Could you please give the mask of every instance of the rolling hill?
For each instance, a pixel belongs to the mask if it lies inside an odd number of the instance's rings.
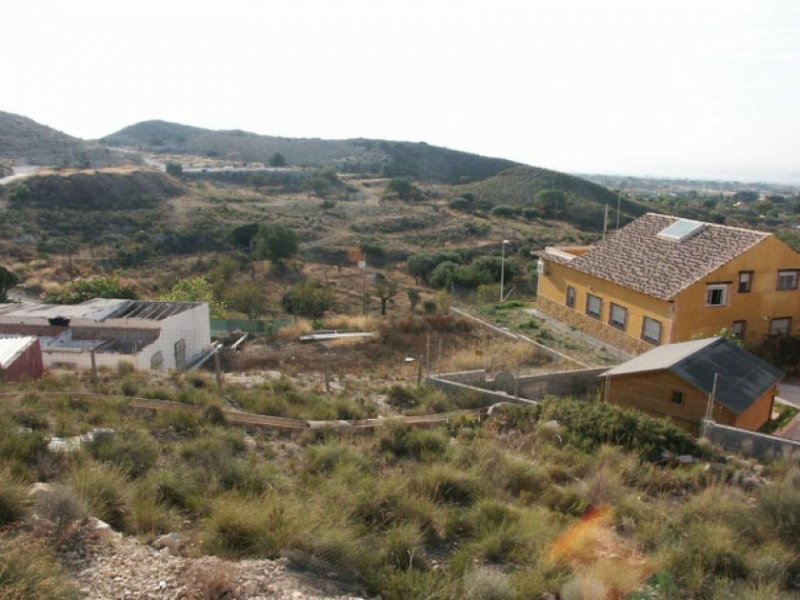
[[[146,121],[129,126],[100,140],[105,145],[137,148],[148,152],[171,153],[216,157],[239,161],[265,163],[277,152],[281,153],[290,165],[315,167],[332,166],[341,171],[379,174],[392,177],[403,176],[425,181],[452,184],[472,182],[490,177],[518,164],[507,160],[482,156],[419,143],[363,139],[329,140],[310,138],[289,138],[260,135],[238,130],[216,131],[161,121]]]
[[[68,135],[23,116],[0,111],[0,158],[4,162],[28,163],[35,165],[66,167],[101,167],[131,164],[131,160],[113,151]]]
[[[468,185],[456,186],[456,191],[462,193],[471,193],[481,201],[496,206],[505,206],[517,209],[534,208],[536,193],[546,190],[559,190],[567,196],[567,203],[559,219],[585,229],[602,229],[605,206],[616,209],[618,200],[618,196],[607,188],[575,176],[551,170],[527,166],[518,166],[504,171],[492,177]],[[643,214],[648,211],[645,206],[622,197],[620,202],[621,216],[627,221]]]

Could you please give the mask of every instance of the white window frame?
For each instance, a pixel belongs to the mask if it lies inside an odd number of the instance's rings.
[[[800,278],[800,271],[793,269],[778,270],[777,291],[790,291],[798,289],[798,281]],[[789,286],[782,285],[782,279],[787,278],[790,282]]]
[[[728,284],[708,284],[706,288],[706,306],[711,307],[722,307],[727,306],[728,292]],[[712,302],[712,294],[715,292],[720,292],[720,302]]]
[[[627,308],[612,302],[609,313],[609,324],[613,327],[622,331],[626,331],[628,316],[628,312]],[[621,322],[615,318],[615,311],[622,311],[622,318]]]
[[[643,317],[642,326],[642,333],[641,338],[645,341],[652,344],[657,345],[661,345],[661,340],[663,333],[663,326],[661,322],[655,319],[647,317]],[[656,338],[648,336],[648,323],[652,323],[658,326],[658,337]]]
[[[586,306],[586,312],[587,316],[600,320],[602,313],[603,301],[600,297],[587,293]],[[590,311],[592,300],[596,300],[598,305],[598,309],[596,313]]]
[[[791,333],[792,321],[792,317],[778,317],[770,320],[770,327],[769,331],[770,335],[776,335],[787,336]],[[781,328],[781,330],[776,330],[775,326],[776,322],[786,322],[786,326],[785,329]]]

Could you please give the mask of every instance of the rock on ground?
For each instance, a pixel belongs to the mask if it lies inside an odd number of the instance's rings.
[[[338,595],[334,587],[329,593],[324,582],[311,581],[289,571],[284,560],[255,560],[227,561],[212,557],[189,558],[173,555],[166,546],[160,550],[144,544],[135,538],[116,535],[109,540],[86,540],[78,549],[64,552],[63,557],[70,569],[82,596],[92,600],[212,600],[216,599],[291,600],[362,600],[353,596]]]

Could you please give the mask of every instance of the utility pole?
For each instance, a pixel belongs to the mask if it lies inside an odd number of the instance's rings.
[[[618,202],[617,206],[616,223],[616,230],[618,231],[620,227],[620,220],[621,198],[621,190],[622,189],[618,190]]]
[[[502,302],[504,301],[504,272],[505,250],[505,246],[510,242],[503,238],[501,248],[501,269],[500,292],[500,296],[499,301]]]
[[[608,221],[608,216],[609,208],[608,203],[606,203],[604,213],[604,218],[603,235],[602,240],[605,241],[606,237]]]

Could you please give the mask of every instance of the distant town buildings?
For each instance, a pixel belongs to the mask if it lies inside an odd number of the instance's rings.
[[[40,343],[43,363],[46,368],[63,367],[89,370],[93,365],[115,367],[125,361],[140,370],[162,371],[171,369],[185,370],[210,350],[210,326],[208,305],[204,303],[176,302],[158,302],[112,299],[92,299],[76,305],[54,305],[31,303],[18,303],[0,304],[0,336],[36,336]]]
[[[713,336],[725,328],[749,345],[759,344],[767,335],[787,335],[800,333],[800,255],[773,235],[768,233],[647,213],[597,245],[589,247],[551,247],[539,252],[538,306],[540,311],[632,353],[642,353],[653,346]]]

